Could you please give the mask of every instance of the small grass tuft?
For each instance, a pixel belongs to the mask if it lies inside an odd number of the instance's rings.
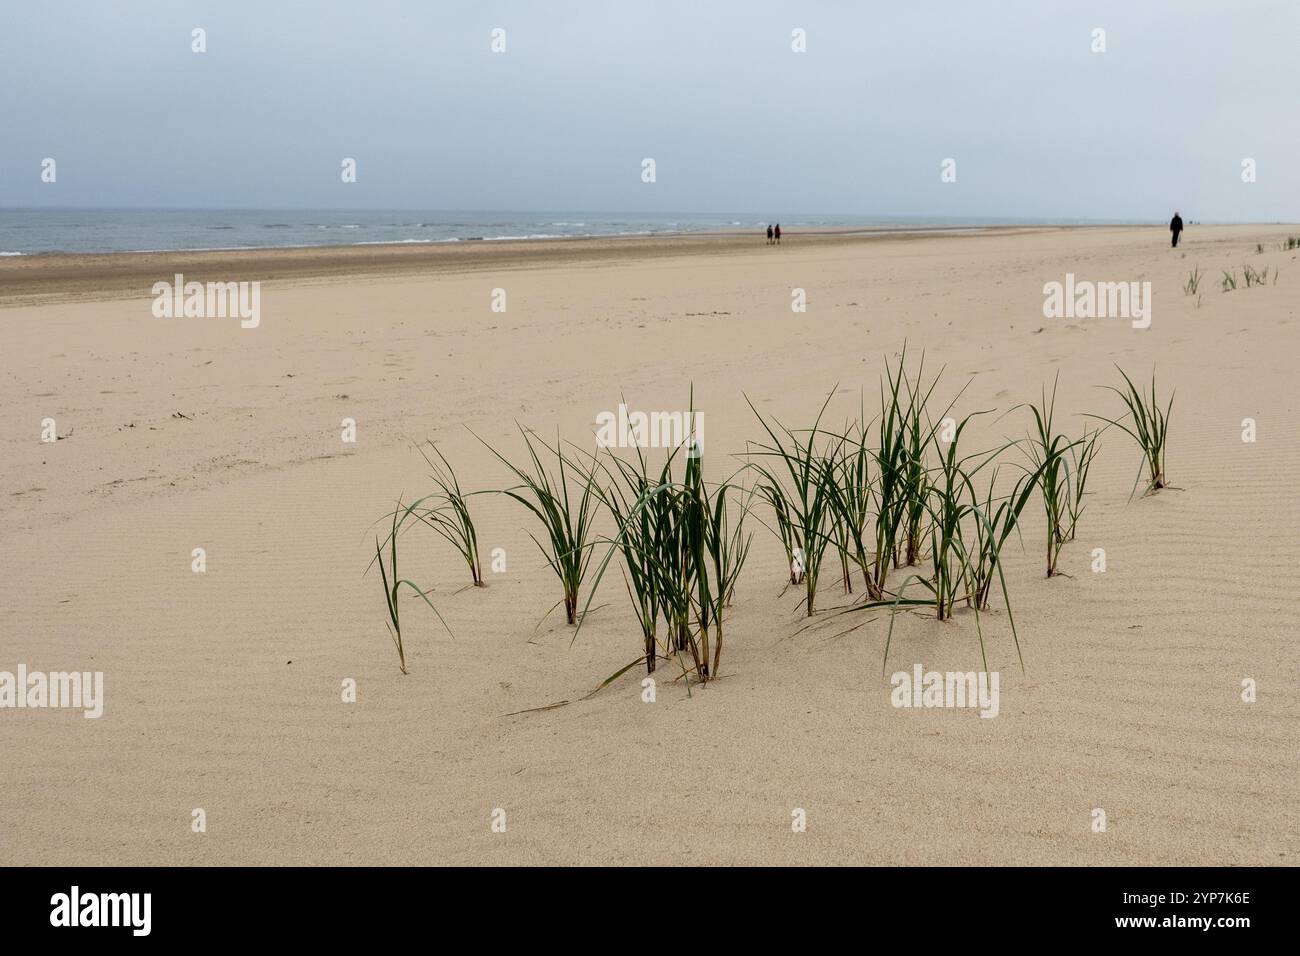
[[[1095,429],[1090,432],[1085,432],[1082,438],[1070,447],[1071,461],[1069,492],[1067,503],[1069,519],[1065,540],[1071,541],[1075,538],[1078,522],[1085,507],[1084,500],[1091,465],[1097,453],[1100,430]]]
[[[1245,284],[1248,289],[1254,286],[1258,286],[1267,285],[1267,281],[1270,268],[1266,266],[1262,271],[1257,271],[1248,265],[1244,267],[1244,278]]]
[[[749,465],[758,473],[759,493],[770,502],[781,502],[784,510],[777,513],[778,526],[788,521],[789,542],[797,541],[792,556],[792,575],[801,575],[805,590],[806,614],[814,615],[818,576],[829,540],[827,524],[833,517],[833,493],[828,486],[833,484],[837,449],[832,435],[830,454],[819,450],[820,421],[834,393],[832,389],[812,426],[806,433],[797,433],[775,421],[769,423],[746,396],[747,402],[770,439],[770,443],[751,443],[750,454],[762,459]],[[794,488],[788,494],[783,487],[787,479]],[[784,542],[787,532],[781,532]]]
[[[542,523],[546,536],[545,543],[529,531],[530,536],[561,583],[563,596],[551,610],[563,604],[568,624],[572,626],[578,623],[578,595],[589,565],[594,537],[594,522],[600,497],[594,469],[583,468],[564,455],[558,435],[554,449],[543,443],[532,433],[520,427],[529,458],[528,466],[521,468],[513,464],[480,438],[484,445],[513,472],[521,484],[503,490],[505,494],[525,507]],[[553,474],[542,461],[538,447],[555,458],[558,474]],[[570,485],[576,485],[577,495],[570,495]]]
[[[435,502],[437,506],[423,507],[414,511],[415,516],[447,541],[456,549],[468,566],[474,587],[486,587],[481,570],[476,529],[468,508],[467,495],[463,492],[449,461],[433,442],[429,440],[428,444],[435,457],[431,458],[422,447],[418,449],[432,470],[431,478],[439,490],[434,494],[414,503],[409,511],[428,502]]]
[[[1046,576],[1050,578],[1058,573],[1057,567],[1060,551],[1067,539],[1071,490],[1069,467],[1064,454],[1074,446],[1064,434],[1055,431],[1053,422],[1057,387],[1059,380],[1058,373],[1050,399],[1044,389],[1038,406],[1030,405],[1035,421],[1035,432],[1031,433],[1028,443],[1029,454],[1034,463],[1046,519]]]
[[[405,657],[398,595],[402,585],[406,585],[423,599],[451,635],[451,629],[423,590],[410,581],[399,577],[398,566],[398,539],[404,523],[412,513],[409,507],[403,508],[400,498],[393,513],[390,534],[384,543],[376,536],[376,561],[379,565],[389,618],[386,625],[399,655],[399,668],[404,675],[408,673]],[[386,565],[384,551],[385,544],[390,549]]]
[[[1150,494],[1169,486],[1165,469],[1168,424],[1174,398],[1173,393],[1163,411],[1158,404],[1155,374],[1153,370],[1150,392],[1146,393],[1138,389],[1127,374],[1117,367],[1125,382],[1125,388],[1104,386],[1121,397],[1126,408],[1126,414],[1117,420],[1099,415],[1088,415],[1121,429],[1137,442],[1143,454],[1143,461],[1134,484],[1134,492],[1141,481],[1144,468],[1148,477],[1145,494]]]

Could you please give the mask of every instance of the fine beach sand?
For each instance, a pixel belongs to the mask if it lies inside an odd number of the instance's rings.
[[[751,236],[446,246],[0,260],[0,581],[0,669],[104,671],[107,703],[98,721],[69,710],[0,711],[0,861],[9,864],[1292,864],[1300,862],[1296,570],[1300,563],[1300,424],[1294,360],[1300,350],[1300,255],[1278,249],[1291,226],[1191,227],[1175,252],[1163,228],[1012,229],[874,238],[790,235],[778,250]],[[1115,364],[1176,394],[1167,465],[1175,489],[1129,501],[1140,452],[1114,430],[1103,438],[1078,539],[1062,552],[1063,578],[1043,579],[1040,512],[1030,511],[1006,570],[1026,665],[1021,673],[1004,611],[982,616],[992,669],[1001,672],[1001,714],[989,721],[970,710],[894,710],[882,666],[887,619],[834,618],[805,631],[779,543],[761,525],[738,589],[719,680],[688,692],[662,665],[655,704],[642,703],[639,670],[579,700],[638,653],[639,635],[617,570],[606,576],[577,642],[558,613],[537,624],[561,593],[532,541],[527,512],[501,495],[473,498],[483,560],[503,547],[508,567],[480,591],[445,542],[417,529],[402,553],[403,575],[428,585],[455,638],[410,594],[402,606],[410,675],[399,673],[377,575],[364,575],[384,510],[430,489],[414,440],[437,439],[469,489],[506,487],[508,474],[465,426],[515,460],[523,448],[514,423],[591,446],[596,416],[620,401],[640,410],[685,409],[691,384],[707,425],[705,477],[722,480],[760,429],[744,399],[790,426],[808,426],[831,388],[835,422],[877,405],[877,380],[905,342],[941,379],[939,408],[966,386],[957,411],[999,410],[973,426],[972,448],[1025,434],[1028,402],[1059,372],[1058,420],[1077,435],[1087,412],[1118,414]],[[148,287],[179,270],[189,279],[263,280],[260,327],[243,330],[235,319],[153,319]],[[1136,332],[1125,319],[1043,319],[1043,285],[1068,273],[1098,281],[1151,281],[1152,327]],[[951,623],[900,615],[886,670],[981,670],[973,616],[960,611]],[[1220,293],[1221,268],[1281,267],[1277,285]],[[820,606],[845,602],[829,558]],[[1206,271],[1200,308],[1181,286],[1195,265]],[[1107,573],[1090,572],[1092,548],[1106,549]],[[357,443],[340,441],[341,419],[357,420]],[[791,809],[807,811],[807,833],[791,833]],[[791,313],[794,287],[807,290],[807,314]],[[207,573],[191,573],[193,548],[206,548]],[[492,809],[506,809],[507,832],[490,832]],[[192,809],[206,810],[207,833],[191,833]],[[1245,417],[1258,420],[1258,441],[1240,440]],[[38,441],[47,416],[66,440]],[[1241,702],[1242,679],[1257,681],[1258,701]],[[493,288],[508,294],[505,314],[489,310]],[[357,703],[341,702],[343,679],[356,679]],[[1094,807],[1107,812],[1107,832],[1091,832]]]

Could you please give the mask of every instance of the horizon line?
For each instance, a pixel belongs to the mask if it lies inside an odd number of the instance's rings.
[[[374,207],[276,206],[66,205],[0,205],[0,211],[41,212],[297,212],[352,213],[523,214],[532,215],[557,214],[603,216],[633,216],[651,219],[676,216],[712,217],[741,216],[764,218],[767,214],[750,210],[670,210],[660,211],[623,209],[501,208]],[[968,220],[1017,221],[1044,224],[1075,224],[1088,223],[1118,225],[1161,223],[1163,218],[1133,218],[1118,216],[990,214],[887,213],[808,211],[787,211],[780,216],[798,217],[852,218],[910,223],[926,220],[964,221]],[[1197,219],[1196,222],[1221,225],[1290,224],[1300,220],[1230,219]]]

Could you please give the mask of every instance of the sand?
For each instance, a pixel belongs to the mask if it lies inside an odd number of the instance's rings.
[[[1291,864],[1299,862],[1295,570],[1300,560],[1300,504],[1291,481],[1300,460],[1294,357],[1300,351],[1298,254],[1279,250],[1286,226],[1192,227],[1176,252],[1161,228],[1024,229],[890,238],[790,237],[779,250],[736,238],[471,245],[454,251],[394,249],[104,257],[41,257],[0,263],[2,453],[0,457],[0,669],[104,671],[104,716],[49,709],[0,710],[0,861],[10,864]],[[982,616],[991,669],[1000,672],[1000,712],[894,709],[883,668],[884,615],[845,635],[842,617],[805,629],[778,542],[761,527],[738,592],[720,679],[690,693],[662,667],[655,704],[643,703],[635,670],[586,701],[578,699],[638,654],[638,636],[620,577],[609,575],[576,642],[559,614],[539,622],[561,593],[532,542],[526,512],[500,495],[475,498],[484,559],[504,548],[507,568],[476,590],[454,552],[430,534],[410,539],[402,572],[431,587],[455,639],[412,596],[403,604],[410,675],[399,673],[377,578],[365,574],[378,519],[397,497],[427,491],[426,467],[410,443],[435,438],[471,488],[503,488],[508,475],[466,428],[517,457],[517,422],[589,445],[599,412],[616,408],[683,409],[691,383],[708,427],[706,475],[721,479],[758,428],[744,398],[791,425],[807,425],[833,386],[834,418],[852,415],[904,341],[942,375],[943,404],[966,385],[957,410],[999,409],[980,421],[972,446],[1025,433],[1028,402],[1059,372],[1058,416],[1074,432],[1087,412],[1116,412],[1114,363],[1177,391],[1167,467],[1176,489],[1128,500],[1140,458],[1128,438],[1107,434],[1093,473],[1094,495],[1056,579],[1043,578],[1036,511],[1006,566],[1026,666],[1021,672],[1003,610]],[[235,319],[154,319],[148,287],[178,270],[193,278],[264,279],[260,326],[242,330]],[[901,615],[886,670],[981,670],[974,618],[962,611],[949,623]],[[1043,283],[1079,279],[1152,282],[1153,323],[1141,332],[1124,319],[1044,319]],[[1220,293],[1218,272],[1247,263],[1282,268],[1277,285]],[[1208,271],[1200,306],[1180,288],[1194,265]],[[823,607],[846,603],[831,572],[822,579]],[[793,287],[807,290],[808,312],[791,313]],[[342,419],[356,419],[357,442],[340,441]],[[507,312],[489,310],[494,288],[507,290]],[[1093,548],[1105,548],[1107,572],[1091,572]],[[1257,419],[1258,441],[1241,441],[1245,417]],[[196,547],[206,548],[207,573],[191,572]],[[64,440],[38,441],[47,416]],[[794,809],[806,811],[807,832],[791,832]],[[1258,700],[1242,702],[1243,679],[1257,682]],[[506,832],[491,832],[493,809],[505,810]],[[504,716],[567,699],[559,709]]]

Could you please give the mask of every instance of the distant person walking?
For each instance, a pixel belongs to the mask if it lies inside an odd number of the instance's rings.
[[[1184,227],[1183,221],[1177,210],[1170,223],[1170,228],[1172,235],[1172,248],[1177,248],[1181,232]]]
[[[773,226],[770,223],[767,227],[767,244],[773,244],[774,234]]]
[[[779,223],[777,223],[774,228],[774,235],[775,243],[779,245],[781,241],[781,228]]]

